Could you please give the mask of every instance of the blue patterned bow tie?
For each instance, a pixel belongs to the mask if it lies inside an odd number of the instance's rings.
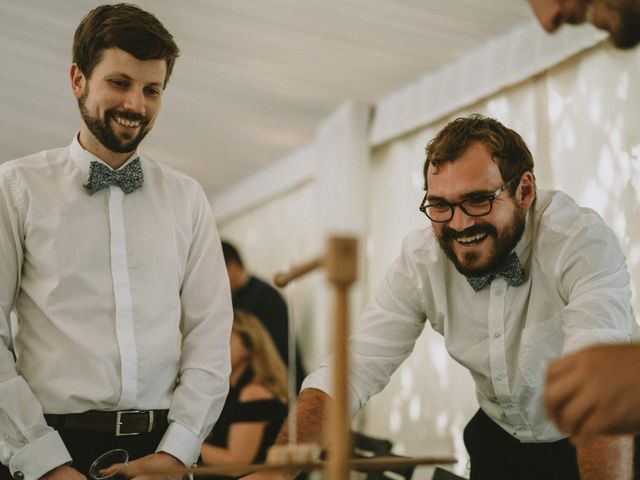
[[[503,264],[494,272],[481,276],[475,277],[469,276],[465,277],[476,293],[492,282],[495,277],[500,276],[504,277],[509,286],[520,286],[524,281],[525,277],[525,273],[515,252],[511,252]]]
[[[90,163],[89,177],[87,182],[84,186],[91,195],[110,185],[115,185],[120,187],[125,194],[130,193],[142,187],[143,183],[143,173],[139,158],[137,158],[121,169],[117,170],[113,170],[106,165],[100,162],[94,161]]]

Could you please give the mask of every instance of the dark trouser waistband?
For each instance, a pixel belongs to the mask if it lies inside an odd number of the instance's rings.
[[[61,430],[71,430],[92,432],[109,433],[115,436],[132,435],[157,431],[166,429],[168,424],[167,418],[168,410],[124,410],[122,411],[90,411],[74,414],[45,414],[46,421],[51,427]]]

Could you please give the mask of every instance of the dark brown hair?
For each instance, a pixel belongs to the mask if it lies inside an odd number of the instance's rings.
[[[77,28],[75,33],[73,46],[73,61],[87,78],[91,76],[92,71],[99,62],[104,49],[116,47],[130,54],[140,60],[150,60],[165,59],[167,68],[164,84],[165,88],[171,74],[175,60],[180,52],[172,36],[155,16],[141,9],[135,5],[122,3],[114,5],[102,5],[90,11],[83,19]]]
[[[459,158],[475,142],[480,142],[486,147],[497,164],[504,182],[514,179],[514,184],[526,170],[533,172],[533,161],[532,156],[524,141],[518,133],[506,127],[496,120],[479,114],[474,114],[467,117],[460,117],[447,124],[426,146],[426,159],[423,170],[425,185],[425,192],[428,188],[427,181],[427,172],[429,165],[436,167],[445,162],[452,162]]]

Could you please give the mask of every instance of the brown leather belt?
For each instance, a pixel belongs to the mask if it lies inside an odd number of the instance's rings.
[[[168,423],[167,418],[168,410],[124,410],[122,411],[90,411],[74,414],[45,414],[45,419],[50,426],[59,429],[75,430],[93,432],[110,433],[116,436],[133,435],[167,429]]]

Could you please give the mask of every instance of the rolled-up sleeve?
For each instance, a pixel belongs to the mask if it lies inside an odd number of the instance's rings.
[[[601,221],[584,226],[579,226],[569,235],[569,239],[557,258],[555,275],[559,280],[560,295],[566,300],[563,316],[563,328],[565,333],[564,354],[597,343],[611,343],[630,342],[632,332],[636,327],[630,304],[631,295],[630,286],[630,278],[625,258],[615,234]]]
[[[351,413],[354,414],[365,405],[368,400],[386,386],[391,376],[412,351],[416,340],[424,328],[425,316],[418,290],[421,282],[414,265],[405,239],[401,255],[392,265],[386,274],[374,297],[360,315],[358,326],[349,340],[349,348],[350,374],[348,384]],[[317,388],[331,395],[332,389],[330,367],[332,360],[331,355],[319,368],[305,379],[302,388]]]

